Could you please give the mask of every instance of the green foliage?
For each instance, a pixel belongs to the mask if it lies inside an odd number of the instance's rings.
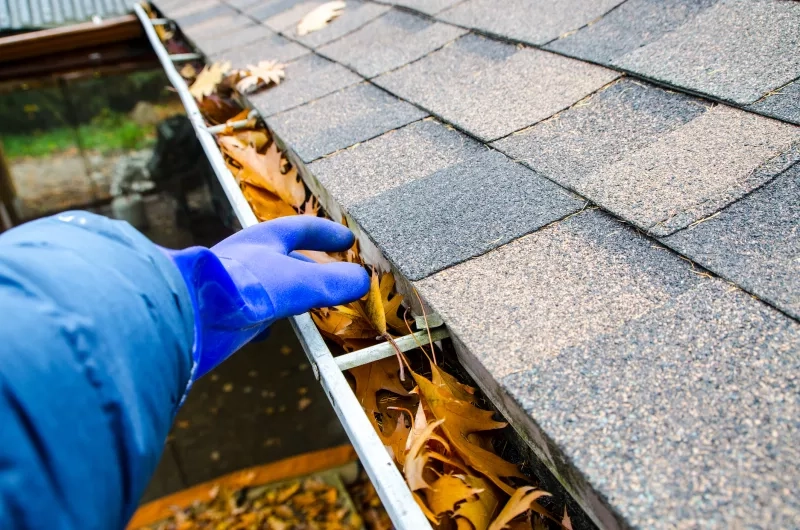
[[[126,114],[116,113],[104,109],[88,123],[79,126],[77,130],[69,127],[62,127],[27,134],[5,135],[3,139],[6,155],[11,159],[21,157],[42,157],[76,148],[77,144],[76,133],[79,137],[85,150],[104,152],[119,150],[131,150],[143,148],[153,143],[155,136],[154,128],[140,125],[133,121]]]

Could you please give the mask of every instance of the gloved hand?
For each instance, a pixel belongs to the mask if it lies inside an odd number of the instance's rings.
[[[343,225],[317,217],[307,216],[292,216],[265,222],[238,232],[211,248],[193,247],[178,251],[164,249],[181,272],[191,295],[195,317],[194,367],[192,380],[196,380],[216,366],[245,344],[264,331],[276,320],[317,308],[347,303],[365,295],[369,288],[369,276],[362,266],[349,263],[318,264],[293,251],[299,250],[342,251],[353,245],[354,235]]]

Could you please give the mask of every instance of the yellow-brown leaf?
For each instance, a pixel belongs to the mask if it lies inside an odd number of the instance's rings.
[[[516,489],[497,517],[488,528],[488,530],[502,530],[516,517],[530,510],[532,505],[540,498],[544,496],[549,496],[549,493],[529,486]]]
[[[190,92],[196,100],[201,100],[207,96],[209,96],[216,92],[217,86],[222,80],[230,68],[230,62],[225,61],[214,63],[210,65],[206,65],[203,69],[197,76],[190,88]]]
[[[224,154],[236,162],[239,167],[233,174],[239,182],[245,182],[264,189],[276,195],[290,205],[296,208],[302,206],[305,201],[306,192],[304,184],[299,180],[297,171],[293,168],[285,174],[281,172],[281,155],[274,143],[270,145],[265,154],[261,154],[251,146],[243,144],[237,136],[222,136],[218,138],[218,142]]]
[[[471,523],[473,530],[487,530],[487,529],[499,507],[500,500],[496,491],[492,484],[484,478],[472,475],[466,475],[462,478],[467,484],[476,490],[480,490],[477,496],[460,505],[454,514],[455,518],[465,518]]]
[[[266,221],[286,216],[297,215],[296,211],[278,197],[271,193],[263,189],[247,183],[242,183],[241,187],[244,197],[250,205],[257,218],[261,221]]]
[[[428,506],[432,512],[438,516],[448,513],[452,513],[457,509],[457,505],[475,497],[483,491],[470,486],[461,476],[453,475],[443,475],[430,485],[430,488],[425,491],[425,496]]]
[[[377,272],[373,271],[371,278],[370,287],[367,297],[366,304],[366,314],[370,323],[377,332],[378,335],[385,335],[387,332],[386,315],[382,300],[382,294],[380,289],[380,285]]]
[[[503,477],[512,477],[525,478],[516,465],[504,460],[494,453],[483,448],[469,440],[469,435],[473,433],[503,428],[507,423],[494,421],[492,412],[479,409],[470,403],[456,399],[447,388],[437,386],[427,379],[412,371],[412,375],[419,388],[420,395],[436,419],[447,419],[442,429],[453,446],[454,450],[469,466],[487,477],[500,488],[510,494],[515,490],[500,479]]]

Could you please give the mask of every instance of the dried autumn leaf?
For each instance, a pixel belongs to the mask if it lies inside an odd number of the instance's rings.
[[[454,475],[441,475],[425,492],[427,503],[432,512],[438,516],[454,512],[458,505],[472,498],[484,490],[474,488],[467,483],[462,476]]]
[[[564,508],[564,512],[561,523],[562,527],[566,530],[573,530],[571,520],[568,514],[566,506]]]
[[[257,218],[261,221],[265,221],[287,216],[296,215],[296,211],[277,196],[263,189],[248,183],[242,183],[241,187],[244,197],[250,205]]]
[[[242,144],[249,146],[259,151],[269,142],[269,138],[265,132],[260,130],[241,130],[233,132],[233,135],[239,139]]]
[[[189,79],[193,78],[197,76],[197,72],[195,68],[192,64],[188,63],[182,67],[180,71],[180,75],[185,79]]]
[[[424,377],[412,371],[412,375],[418,386],[420,394],[435,418],[448,420],[441,426],[447,438],[452,443],[454,450],[469,466],[487,477],[500,488],[510,494],[515,490],[500,479],[502,477],[512,477],[525,478],[516,466],[470,440],[470,434],[503,428],[508,424],[492,420],[493,412],[480,409],[468,402],[457,399],[446,387],[439,387]]]
[[[377,272],[373,271],[371,276],[370,287],[367,297],[366,304],[366,313],[370,323],[379,335],[385,335],[387,332],[386,315],[382,301],[382,295]]]
[[[198,107],[208,123],[215,124],[219,124],[224,123],[241,111],[241,107],[230,99],[224,98],[217,94],[213,94],[203,98],[202,100],[198,101]]]
[[[386,391],[402,397],[409,396],[397,375],[397,366],[393,358],[389,358],[353,368],[349,370],[355,381],[355,394],[373,426],[385,443],[393,433],[396,425],[384,420],[383,425],[377,422],[376,414],[380,414],[378,402],[378,392]]]
[[[434,432],[445,420],[442,419],[429,423],[420,434],[407,452],[403,466],[403,470],[405,477],[410,489],[414,491],[421,489],[427,489],[431,487],[424,475],[425,468],[431,456],[431,452],[426,450],[426,443],[434,436]]]
[[[300,207],[305,201],[306,192],[304,184],[299,179],[295,167],[286,173],[281,173],[281,155],[274,143],[270,145],[265,154],[261,154],[251,146],[243,144],[237,136],[222,136],[218,138],[218,142],[224,154],[232,159],[238,164],[239,168],[232,172],[240,183],[248,183],[266,190],[276,195],[295,208]]]
[[[549,496],[549,493],[527,485],[526,487],[518,488],[513,494],[499,514],[489,527],[488,530],[502,530],[516,517],[530,510],[535,501],[544,496]]]
[[[302,36],[314,31],[321,29],[330,23],[334,19],[340,15],[347,4],[343,1],[331,1],[319,6],[304,16],[297,26],[297,35]]]
[[[285,65],[276,61],[262,61],[255,65],[248,65],[246,70],[240,72],[241,78],[236,85],[236,89],[243,94],[248,94],[272,84],[278,85],[285,76]]]
[[[206,65],[203,69],[197,76],[190,88],[190,92],[196,100],[202,100],[204,97],[212,95],[216,90],[218,85],[230,68],[230,62],[225,61],[221,62],[216,62],[210,65]]]
[[[491,522],[499,506],[500,500],[492,484],[483,478],[471,475],[466,475],[462,478],[467,484],[476,490],[480,490],[476,497],[469,499],[458,507],[454,514],[455,519],[463,518],[469,521],[473,530],[486,530]]]

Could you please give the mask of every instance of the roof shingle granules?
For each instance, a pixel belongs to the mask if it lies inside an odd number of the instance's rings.
[[[800,522],[800,505],[793,490],[800,479],[798,372],[800,368],[800,180],[799,77],[800,3],[781,0],[643,0],[584,2],[572,0],[491,2],[479,0],[349,2],[342,16],[317,33],[297,37],[295,23],[321,2],[296,0],[209,0],[190,8],[180,1],[159,1],[167,16],[182,15],[198,48],[242,66],[273,58],[289,62],[284,83],[250,98],[311,183],[352,220],[445,319],[468,369],[598,526],[652,528],[789,528]],[[205,22],[221,15],[226,23],[219,31]]]

